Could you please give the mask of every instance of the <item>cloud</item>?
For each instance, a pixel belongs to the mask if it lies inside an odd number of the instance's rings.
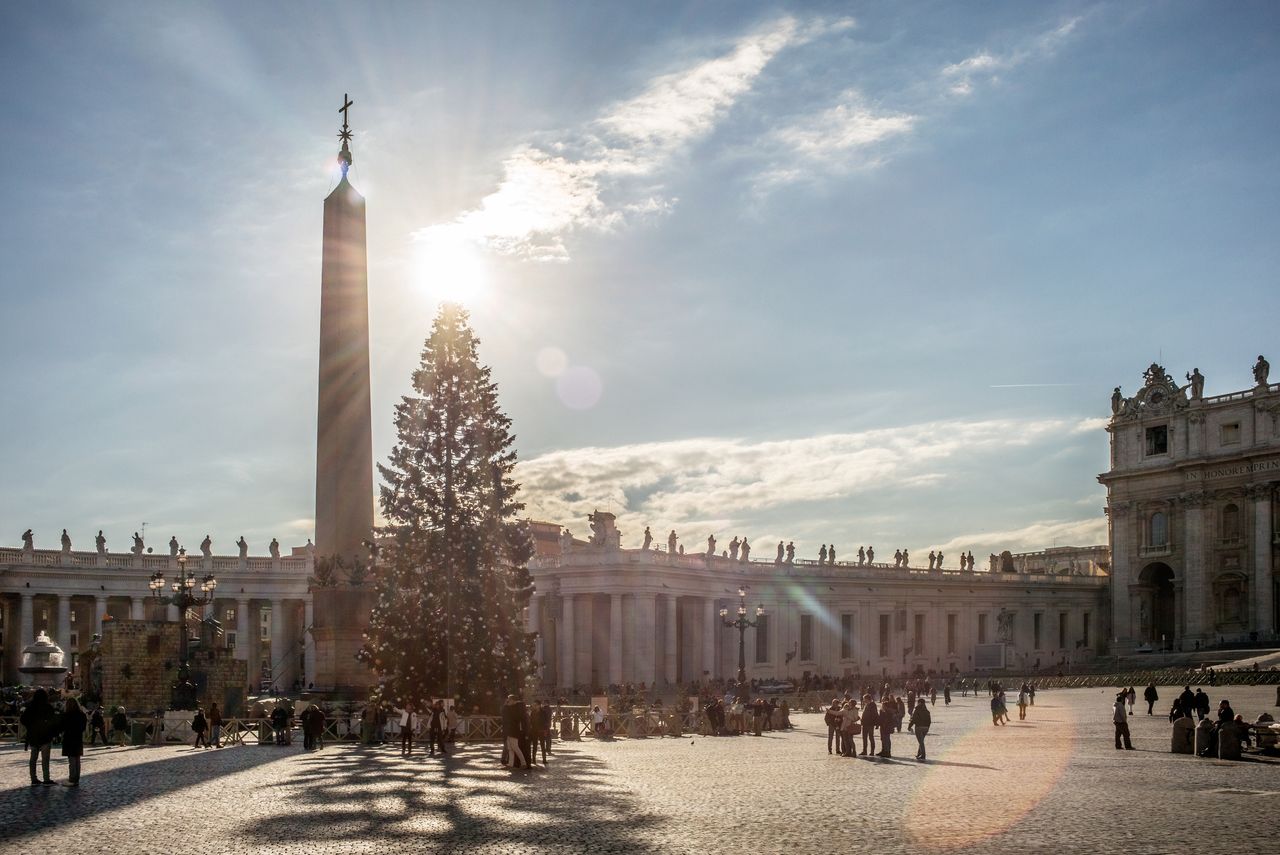
[[[941,75],[950,93],[959,96],[971,95],[978,84],[998,82],[1001,75],[1029,61],[1052,56],[1072,34],[1084,17],[1078,16],[1066,21],[1054,28],[1042,33],[1007,53],[999,54],[983,51],[943,68]]]
[[[1041,444],[1057,445],[1080,432],[1080,421],[1053,419],[940,422],[854,433],[838,433],[791,440],[751,441],[733,438],[700,438],[610,447],[588,447],[551,452],[520,463],[518,474],[532,516],[583,531],[587,514],[597,509],[615,512],[624,535],[634,536],[649,524],[656,533],[675,528],[679,531],[723,532],[764,515],[779,516],[797,506],[829,503],[887,488],[912,490],[935,489],[948,478],[945,469],[973,455]]]
[[[1060,520],[1038,521],[1016,529],[960,535],[940,544],[931,544],[926,550],[942,549],[944,553],[951,554],[963,549],[975,551],[975,560],[982,554],[998,553],[1006,549],[1014,553],[1042,550],[1055,544],[1063,546],[1090,546],[1108,543],[1107,523],[1105,517],[1100,515],[1078,520]],[[1102,506],[1102,500],[1094,499],[1090,502],[1096,507]]]
[[[757,180],[757,191],[821,174],[841,173],[877,166],[884,162],[882,142],[911,133],[920,117],[906,113],[880,111],[868,104],[857,90],[851,89],[843,92],[834,105],[818,113],[806,116],[771,133],[763,144],[774,149],[773,164],[765,169]]]
[[[739,99],[748,93],[771,60],[785,49],[852,25],[850,20],[803,22],[784,16],[737,40],[725,54],[652,79],[639,95],[611,106],[595,119],[549,143],[520,145],[503,163],[500,185],[474,208],[449,221],[421,229],[413,236],[420,241],[466,241],[499,253],[542,261],[564,261],[570,258],[564,238],[577,230],[610,231],[630,218],[660,214],[674,204],[663,196],[660,174],[685,149],[710,133]]]

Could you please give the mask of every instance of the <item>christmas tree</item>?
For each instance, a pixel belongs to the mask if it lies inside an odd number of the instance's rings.
[[[374,578],[378,594],[360,656],[381,677],[383,699],[419,708],[432,697],[456,697],[461,704],[494,710],[508,692],[519,692],[533,665],[532,636],[524,630],[523,613],[533,589],[526,565],[533,548],[527,526],[515,517],[525,507],[515,499],[519,488],[512,476],[516,461],[509,419],[501,412],[489,369],[478,362],[477,341],[463,308],[446,303],[437,316],[412,380],[413,390],[395,408],[396,443],[387,465],[381,465],[380,503],[385,520]]]

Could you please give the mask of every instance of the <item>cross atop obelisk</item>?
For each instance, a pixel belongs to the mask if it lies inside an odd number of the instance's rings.
[[[346,176],[352,161],[352,155],[348,145],[353,136],[348,123],[348,110],[354,103],[346,92],[344,94],[344,105],[338,110],[343,116],[343,125],[338,135],[343,144],[339,154],[343,176]]]

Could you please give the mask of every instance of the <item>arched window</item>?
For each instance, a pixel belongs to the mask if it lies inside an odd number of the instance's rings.
[[[1233,540],[1241,537],[1240,516],[1239,508],[1234,504],[1227,504],[1222,511],[1222,538],[1225,540]]]
[[[1151,515],[1150,519],[1149,538],[1149,546],[1164,546],[1168,544],[1168,522],[1166,514],[1160,510]]]

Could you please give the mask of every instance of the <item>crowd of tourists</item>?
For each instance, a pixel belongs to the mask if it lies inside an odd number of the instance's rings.
[[[854,756],[892,758],[892,735],[896,732],[900,733],[906,719],[908,732],[914,734],[918,745],[916,759],[927,760],[925,739],[932,724],[931,703],[936,705],[936,691],[918,694],[916,685],[908,689],[906,698],[893,693],[892,688],[886,685],[875,691],[866,691],[861,697],[861,707],[855,697],[834,698],[824,714],[824,722],[827,728],[827,753],[850,757]],[[876,734],[880,736],[880,750],[876,750]],[[861,753],[857,749],[857,739],[861,736]]]

